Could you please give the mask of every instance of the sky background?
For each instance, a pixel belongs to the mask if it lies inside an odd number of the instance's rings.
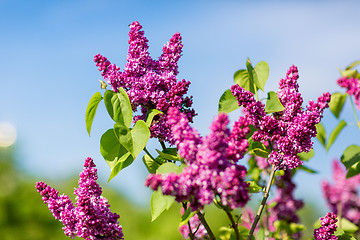
[[[134,21],[139,21],[149,41],[149,52],[154,59],[160,56],[163,45],[178,31],[183,37],[183,55],[179,63],[179,78],[191,81],[189,94],[194,96],[194,107],[198,114],[193,125],[204,135],[208,133],[208,127],[217,113],[218,101],[223,92],[233,84],[233,75],[236,70],[244,68],[247,57],[255,64],[260,61],[266,61],[271,69],[265,91],[277,91],[279,80],[284,77],[291,64],[298,66],[300,90],[306,103],[311,99],[316,99],[324,92],[343,91],[335,84],[339,74],[336,67],[344,69],[350,62],[360,59],[359,44],[360,38],[358,10],[360,6],[358,1],[185,1],[32,1],[0,0],[0,122],[10,122],[16,127],[18,136],[15,145],[18,166],[40,180],[50,179],[60,184],[63,178],[75,175],[81,171],[84,159],[89,156],[93,157],[99,169],[100,178],[105,182],[111,172],[99,152],[99,141],[102,133],[114,125],[101,103],[93,124],[91,138],[87,135],[84,116],[88,101],[95,92],[101,91],[99,81],[101,77],[93,61],[93,56],[100,53],[122,69],[125,64],[128,46],[128,25]],[[320,171],[315,175],[301,173],[296,175],[297,197],[316,203],[323,212],[327,211],[319,183],[324,179],[330,179],[332,159],[339,158],[349,144],[359,144],[359,132],[355,125],[349,125],[340,135],[341,140],[336,141],[328,153],[315,141],[315,156],[307,166]],[[118,175],[109,183],[137,203],[148,204],[150,191],[143,186],[147,173],[139,157],[136,162]],[[328,133],[338,123],[328,110],[323,123]],[[355,121],[348,101],[341,117],[351,124]],[[151,147],[160,147],[153,143]]]

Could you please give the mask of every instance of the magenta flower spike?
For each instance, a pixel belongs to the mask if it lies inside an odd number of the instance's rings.
[[[360,198],[358,193],[358,189],[360,185],[360,175],[355,176],[347,179],[346,176],[346,170],[341,167],[341,163],[335,160],[333,163],[333,178],[334,182],[332,184],[327,181],[322,181],[322,188],[324,196],[330,208],[334,213],[339,214],[337,210],[340,210],[342,216],[357,225],[360,224]]]
[[[161,141],[166,141],[173,143],[171,135],[170,128],[167,123],[167,112],[170,107],[174,107],[185,113],[190,123],[196,114],[192,107],[192,97],[185,97],[191,82],[183,80],[177,82],[178,64],[181,54],[183,45],[181,41],[181,37],[179,33],[175,33],[168,43],[164,45],[163,52],[157,61],[152,59],[148,51],[148,39],[144,36],[144,32],[141,25],[137,22],[133,22],[130,26],[129,39],[129,49],[127,57],[127,62],[122,72],[115,64],[111,64],[107,58],[99,54],[94,57],[95,62],[104,79],[109,83],[114,91],[118,92],[119,87],[124,88],[128,95],[134,112],[140,107],[141,111],[139,115],[135,116],[134,121],[141,119],[145,120],[146,114],[149,109],[155,109],[160,110],[163,114],[156,115],[150,127],[151,137],[157,138]]]
[[[243,207],[249,199],[248,190],[248,185],[245,181],[246,168],[244,166],[237,164],[237,160],[245,154],[248,144],[246,138],[246,134],[250,131],[247,120],[242,117],[234,125],[231,132],[227,127],[229,121],[226,114],[219,114],[215,119],[210,127],[211,133],[205,137],[200,137],[197,131],[189,126],[188,118],[176,108],[171,108],[169,111],[168,121],[172,128],[173,136],[180,155],[184,160],[187,166],[180,174],[171,173],[162,175],[160,174],[150,174],[144,184],[156,191],[160,187],[164,195],[170,195],[175,196],[176,201],[181,202],[188,201],[192,210],[202,209],[206,205],[212,203],[215,197],[219,198],[222,205],[232,208]]]
[[[315,125],[319,123],[323,115],[324,108],[327,108],[331,97],[329,93],[325,93],[319,97],[317,102],[310,101],[306,109],[302,109],[303,100],[299,91],[297,81],[299,77],[297,67],[291,66],[286,75],[286,79],[281,79],[279,85],[278,97],[280,101],[285,108],[285,110],[270,115],[266,115],[264,106],[261,102],[254,99],[253,93],[245,90],[237,84],[232,86],[231,90],[238,102],[239,106],[243,106],[245,115],[257,129],[253,136],[253,140],[258,141],[269,141],[276,146],[269,155],[268,163],[276,165],[278,169],[295,168],[302,164],[297,154],[303,152],[308,152],[311,150],[313,143],[311,139],[317,134]]]
[[[97,170],[91,158],[86,158],[83,171],[80,173],[79,186],[74,192],[77,197],[76,208],[72,203],[69,197],[64,194],[60,196],[58,191],[50,187],[43,182],[37,182],[36,185],[37,191],[42,195],[42,199],[47,205],[49,209],[55,218],[63,223],[64,227],[63,228],[65,235],[74,238],[77,236],[84,239],[90,239],[94,240],[98,239],[117,240],[123,239],[122,227],[118,223],[119,215],[111,212],[107,199],[101,196],[102,192],[101,188],[97,183]]]
[[[330,212],[324,217],[326,218],[320,218],[322,227],[319,228],[314,230],[314,236],[315,240],[337,240],[338,238],[337,236],[333,235],[337,228],[336,222],[339,221],[336,219],[337,217],[334,213]]]
[[[338,85],[348,90],[346,92],[350,95],[354,96],[354,101],[358,109],[360,110],[360,83],[359,79],[353,77],[349,78],[345,76],[340,78],[337,81]]]

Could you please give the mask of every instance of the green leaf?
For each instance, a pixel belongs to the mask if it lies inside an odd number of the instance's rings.
[[[340,69],[340,72],[343,78],[344,77],[350,78],[352,77],[356,77],[357,73],[357,71],[355,70],[349,70],[341,71]]]
[[[229,89],[224,92],[219,101],[218,107],[218,111],[219,113],[222,112],[229,113],[241,107],[239,106],[235,96],[234,97],[230,89]]]
[[[146,124],[149,129],[151,124],[152,123],[153,119],[156,115],[163,113],[162,112],[156,109],[151,109],[147,111],[146,118],[145,117],[146,121]]]
[[[156,161],[153,160],[149,155],[145,154],[142,159],[143,159],[143,161],[145,165],[149,172],[150,173],[154,174],[158,168],[160,166],[158,162],[162,162],[163,161],[159,159],[161,158],[156,158]]]
[[[346,177],[349,178],[356,175],[360,174],[360,146],[354,145],[350,145],[352,146],[347,147],[341,157],[341,161],[345,166],[348,171],[348,172]]]
[[[139,153],[143,150],[147,143],[149,138],[150,138],[150,133],[149,129],[146,124],[143,120],[138,120],[132,129],[127,128],[127,127],[122,124],[118,123],[115,123],[114,127],[114,131],[116,136],[121,144],[131,153],[134,159],[136,158]]]
[[[318,136],[316,136],[319,141],[323,146],[325,149],[326,145],[326,133],[324,128],[322,124],[323,123],[319,123],[316,125],[317,135]]]
[[[271,90],[268,94],[267,102],[266,103],[265,112],[267,113],[271,113],[283,111],[285,109],[284,107],[281,103],[276,93],[272,91]]]
[[[242,69],[235,72],[234,77],[234,82],[246,90],[251,92],[255,94],[254,84],[251,82],[249,74],[247,70],[243,69]]]
[[[152,221],[154,221],[160,214],[166,210],[168,210],[174,202],[175,201],[175,197],[173,196],[164,196],[161,191],[162,190],[156,190],[158,191],[154,191],[151,197],[151,209]]]
[[[130,127],[132,119],[132,110],[130,101],[128,96],[124,89],[120,87],[118,93],[113,92],[115,91],[107,90],[104,95],[104,100],[106,108],[108,112],[112,119],[116,122],[124,125],[128,127]]]
[[[110,181],[113,177],[117,175],[119,171],[128,166],[134,161],[134,159],[123,145],[121,145],[117,138],[113,129],[109,129],[109,130],[105,132],[102,136],[100,140],[100,151],[102,155],[111,169],[111,174],[109,180]]]
[[[246,66],[248,74],[249,74],[250,84],[256,84],[254,85],[258,88],[260,88],[261,84],[259,83],[258,78],[253,67],[252,66],[249,59],[247,59]]]
[[[340,220],[341,224],[340,225],[338,221],[337,224],[338,226],[341,225],[341,229],[345,232],[350,233],[355,233],[359,228],[359,227],[351,222],[345,218],[341,218]]]
[[[349,70],[355,67],[360,64],[360,61],[355,61],[349,65],[345,70]]]
[[[178,166],[174,163],[170,162],[168,162],[163,164],[157,169],[156,173],[161,174],[172,173],[176,173],[178,174],[182,172],[183,168],[183,166]]]
[[[113,178],[124,168],[132,163],[134,159],[133,158],[130,153],[131,152],[127,152],[127,153],[121,156],[117,161],[115,165],[111,170],[110,177],[109,175],[108,183]]]
[[[103,98],[100,92],[96,92],[91,98],[87,107],[85,115],[86,128],[89,135],[90,137],[90,133],[94,117],[95,117],[96,111],[99,104]]]
[[[342,94],[342,93],[337,92],[331,95],[331,100],[329,104],[329,108],[336,118],[339,118],[339,116],[343,108],[346,98],[346,94]]]
[[[299,169],[306,171],[306,172],[314,174],[315,172],[315,174],[318,173],[317,171],[309,168],[303,165],[301,165],[300,164]]]
[[[179,226],[180,227],[186,224],[187,224],[191,217],[193,217],[196,213],[197,212],[192,212],[190,207],[188,207],[182,216]]]
[[[326,145],[326,150],[328,151],[331,146],[336,139],[339,134],[346,125],[347,125],[345,121],[343,120],[340,121],[340,122],[334,129],[331,133],[329,137],[328,141]]]
[[[260,61],[262,62],[257,63],[254,69],[256,73],[259,84],[259,87],[257,84],[257,87],[263,91],[264,91],[264,87],[269,75],[269,65],[264,61]]]
[[[249,187],[248,188],[250,193],[257,193],[262,191],[262,187],[258,185],[255,181],[247,181],[245,182],[249,183]]]
[[[170,148],[166,148],[163,152],[157,149],[156,150],[162,158],[167,159],[165,160],[170,160],[181,161],[181,159],[178,155],[176,150],[175,152],[172,151],[168,149]]]
[[[297,154],[297,156],[301,159],[299,160],[307,161],[313,157],[314,155],[314,150],[312,149],[308,152],[302,152]]]
[[[357,240],[354,237],[349,234],[344,232],[341,228],[337,228],[336,232],[333,234],[339,238],[336,239],[341,240]]]

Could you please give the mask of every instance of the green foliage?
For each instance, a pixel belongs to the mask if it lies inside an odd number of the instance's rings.
[[[257,91],[257,89],[262,89],[260,90],[264,91],[264,87],[269,75],[269,67],[267,63],[262,61],[258,63],[255,67],[254,69],[252,65],[251,64],[249,58],[246,63],[246,70],[244,69],[238,70],[234,75],[234,82],[245,89],[246,90],[251,92],[255,94]]]
[[[175,197],[173,196],[166,196],[162,194],[161,190],[156,190],[158,191],[154,191],[151,197],[151,201],[150,206],[151,204],[151,209],[152,221],[153,221],[160,216],[160,214],[166,210],[168,210],[175,201]]]
[[[281,103],[276,93],[272,91],[271,90],[268,94],[268,96],[265,108],[265,112],[267,113],[271,113],[283,111],[285,109],[283,105]]]
[[[219,113],[222,112],[229,113],[239,108],[240,108],[236,99],[233,95],[230,89],[227,89],[222,95],[219,101],[218,107],[218,111]]]
[[[329,149],[340,133],[345,126],[347,125],[345,121],[343,120],[341,120],[339,124],[334,128],[330,135],[326,145],[326,150],[330,150]]]
[[[337,92],[331,95],[331,100],[329,104],[329,108],[336,118],[339,118],[339,116],[343,108],[346,98],[346,96],[348,95]]]
[[[100,140],[100,151],[102,155],[111,169],[111,173],[109,178],[108,181],[109,181],[119,173],[119,171],[128,166],[134,161],[133,157],[123,145],[121,145],[118,139],[115,134],[114,129],[109,129],[109,130],[105,132],[102,136]]]
[[[182,225],[187,224],[191,217],[193,217],[196,213],[197,212],[193,212],[192,213],[191,208],[187,208],[181,218],[181,220],[179,224],[179,227],[184,226]]]
[[[86,128],[89,135],[90,136],[91,127],[96,113],[97,108],[99,104],[103,98],[100,92],[98,92],[94,94],[90,100],[86,110],[85,116]]]
[[[341,157],[341,161],[344,165],[348,171],[346,177],[349,178],[358,174],[360,174],[360,146],[354,145],[350,145],[352,146],[347,147]]]
[[[324,147],[326,147],[326,134],[324,126],[323,127],[322,123],[318,123],[316,126],[317,134],[317,136],[316,136],[319,141],[323,146]]]
[[[106,108],[111,118],[116,122],[124,125],[128,127],[130,127],[132,119],[132,109],[131,104],[129,98],[127,94],[123,88],[119,88],[119,92],[115,93],[114,91],[108,90],[105,92],[104,96],[104,100]]]
[[[160,165],[166,161],[160,157],[158,157],[155,159],[146,154],[143,157],[143,162],[150,173],[154,174]]]
[[[162,112],[156,109],[152,109],[148,110],[148,111],[146,115],[146,124],[149,129],[152,122],[154,117],[159,114],[162,114]]]

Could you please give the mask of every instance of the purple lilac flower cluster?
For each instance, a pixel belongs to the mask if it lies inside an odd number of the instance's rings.
[[[102,192],[101,188],[97,183],[97,170],[91,158],[86,158],[83,171],[80,173],[79,186],[74,192],[77,197],[76,208],[72,203],[69,197],[64,194],[60,196],[58,191],[50,187],[43,182],[37,182],[36,185],[37,190],[42,195],[42,199],[57,220],[63,222],[64,226],[63,228],[65,235],[74,238],[77,236],[84,239],[105,239],[110,240],[123,239],[122,227],[118,225],[119,215],[111,212],[107,199],[101,196]]]
[[[336,222],[339,221],[336,219],[337,217],[334,213],[330,212],[324,217],[326,218],[320,218],[322,227],[319,228],[314,230],[314,236],[315,240],[337,240],[338,238],[337,236],[333,235],[337,228]]]
[[[148,39],[144,36],[144,32],[141,25],[137,22],[133,22],[130,26],[129,39],[129,49],[127,57],[127,62],[122,73],[115,64],[111,64],[107,58],[99,54],[94,57],[96,64],[104,79],[110,84],[116,93],[120,87],[125,89],[129,97],[134,111],[140,106],[142,113],[135,117],[135,121],[139,119],[144,120],[149,109],[155,109],[160,110],[163,114],[156,115],[150,128],[151,136],[157,138],[162,141],[166,141],[173,143],[170,130],[166,120],[167,112],[170,107],[174,107],[185,113],[190,123],[196,114],[192,107],[192,97],[185,97],[191,82],[183,80],[178,82],[176,76],[178,73],[178,61],[181,55],[183,45],[182,45],[180,33],[175,33],[168,43],[164,45],[162,54],[158,60],[153,60],[150,56],[148,50]]]
[[[250,130],[248,126],[248,120],[242,116],[231,131],[227,128],[229,121],[226,114],[219,114],[213,122],[210,128],[211,132],[208,136],[202,138],[195,129],[189,126],[188,118],[176,108],[171,108],[168,113],[169,123],[172,127],[173,136],[181,157],[183,157],[187,166],[181,174],[170,173],[162,175],[158,174],[150,174],[147,179],[145,185],[156,191],[160,185],[163,194],[175,196],[176,201],[181,202],[188,201],[192,210],[202,209],[206,205],[212,203],[215,197],[219,198],[222,205],[232,208],[243,207],[249,199],[248,190],[248,185],[244,180],[246,172],[246,168],[236,163],[239,157],[243,156],[249,144],[243,141]],[[241,135],[234,136],[235,133]],[[236,154],[234,149],[237,149]]]
[[[349,95],[353,95],[354,97],[354,101],[358,109],[360,110],[360,83],[359,79],[352,77],[349,78],[345,76],[340,78],[337,81],[338,85],[342,87],[347,89],[347,91],[346,91]]]
[[[341,214],[338,212],[340,209],[342,217],[346,218],[352,222],[357,225],[360,224],[360,196],[358,195],[358,191],[360,184],[360,175],[355,176],[351,178],[346,179],[346,170],[341,167],[340,162],[336,161],[333,161],[333,175],[334,183],[332,186],[329,182],[325,181],[322,182],[322,188],[324,196],[331,210],[337,214]]]
[[[270,115],[266,115],[263,104],[259,101],[255,100],[252,93],[243,89],[238,84],[231,87],[232,94],[237,98],[239,106],[242,106],[245,114],[257,130],[253,136],[253,140],[258,141],[269,141],[276,144],[277,149],[273,149],[269,156],[269,164],[275,164],[279,169],[294,168],[302,164],[297,154],[303,152],[308,152],[311,150],[313,143],[311,140],[317,134],[315,125],[320,122],[325,108],[327,108],[331,97],[329,93],[325,93],[318,98],[318,102],[310,101],[305,111],[301,107],[303,100],[298,90],[298,86],[297,81],[299,77],[298,70],[295,66],[291,66],[286,75],[286,79],[281,79],[279,85],[278,97],[285,109],[285,110]]]
[[[194,216],[189,219],[190,226],[192,231],[194,234],[194,239],[196,240],[207,239],[208,235],[208,234],[204,226],[201,222],[196,214]],[[189,239],[190,235],[190,232],[188,224],[185,224],[179,227],[179,231],[184,239]],[[181,210],[181,214],[183,215],[185,211],[184,211],[183,207]]]
[[[274,222],[278,220],[280,221],[284,221],[287,223],[299,223],[300,219],[298,217],[296,212],[304,206],[303,201],[294,199],[293,193],[295,189],[296,185],[292,181],[292,173],[289,169],[284,171],[284,175],[283,175],[276,181],[277,191],[277,196],[267,204],[271,205],[276,202],[275,206],[268,209],[269,213],[269,231],[275,232],[276,230],[274,226]],[[301,233],[296,233],[291,237],[294,239],[301,239]]]

